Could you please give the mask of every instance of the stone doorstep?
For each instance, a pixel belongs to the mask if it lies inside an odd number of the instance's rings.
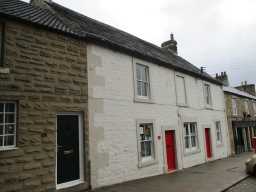
[[[243,177],[242,177],[231,185],[220,191],[221,192],[225,192],[229,190],[231,188],[245,180],[249,177],[251,176],[247,175]]]

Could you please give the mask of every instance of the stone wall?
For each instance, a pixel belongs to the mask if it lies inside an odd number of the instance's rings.
[[[245,120],[244,118],[245,106],[244,102],[246,101],[248,102],[249,112],[250,118],[245,119],[251,121],[255,121],[256,119],[255,113],[253,107],[253,101],[249,99],[230,94],[231,93],[225,93],[226,108],[226,112],[228,121],[228,125],[230,141],[231,153],[232,155],[235,154],[235,150],[234,137],[232,126],[232,121],[236,121],[234,120],[240,121]],[[237,107],[238,113],[235,117],[233,114],[232,109],[232,98],[235,98],[237,102]]]
[[[17,149],[6,151],[0,151],[0,192],[14,191],[16,192],[33,191],[37,192],[44,191],[55,191],[56,186],[55,181],[56,141],[56,113],[61,112],[82,112],[84,121],[85,165],[85,170],[88,171],[88,143],[87,114],[87,76],[86,43],[59,34],[36,28],[33,26],[25,25],[14,22],[6,21],[5,55],[4,68],[10,68],[10,74],[0,74],[0,100],[7,100],[16,101],[18,106],[17,133]],[[84,180],[88,181],[88,175],[87,173]],[[87,182],[82,186],[87,188]]]

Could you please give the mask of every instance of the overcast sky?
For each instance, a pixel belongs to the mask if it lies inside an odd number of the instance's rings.
[[[145,0],[53,0],[56,2],[83,14],[116,27],[157,45],[159,46],[164,41],[168,40],[172,31],[178,43],[178,54],[197,66],[205,66],[209,74],[215,74],[216,72],[227,71],[232,86],[237,85],[246,80],[250,83],[256,83],[256,23],[256,0],[154,0],[156,1]]]

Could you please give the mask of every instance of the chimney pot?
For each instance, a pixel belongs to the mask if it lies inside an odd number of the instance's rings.
[[[170,40],[167,41],[161,44],[161,46],[162,48],[167,50],[176,55],[177,55],[177,42],[174,38],[174,36],[172,32],[170,35]]]

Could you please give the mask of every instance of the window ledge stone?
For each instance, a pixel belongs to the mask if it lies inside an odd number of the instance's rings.
[[[152,165],[157,164],[158,161],[156,159],[152,159],[154,160],[144,161],[146,162],[140,161],[138,167],[140,168],[147,167]]]
[[[17,147],[0,147],[0,152],[5,151],[10,151],[20,149]]]

